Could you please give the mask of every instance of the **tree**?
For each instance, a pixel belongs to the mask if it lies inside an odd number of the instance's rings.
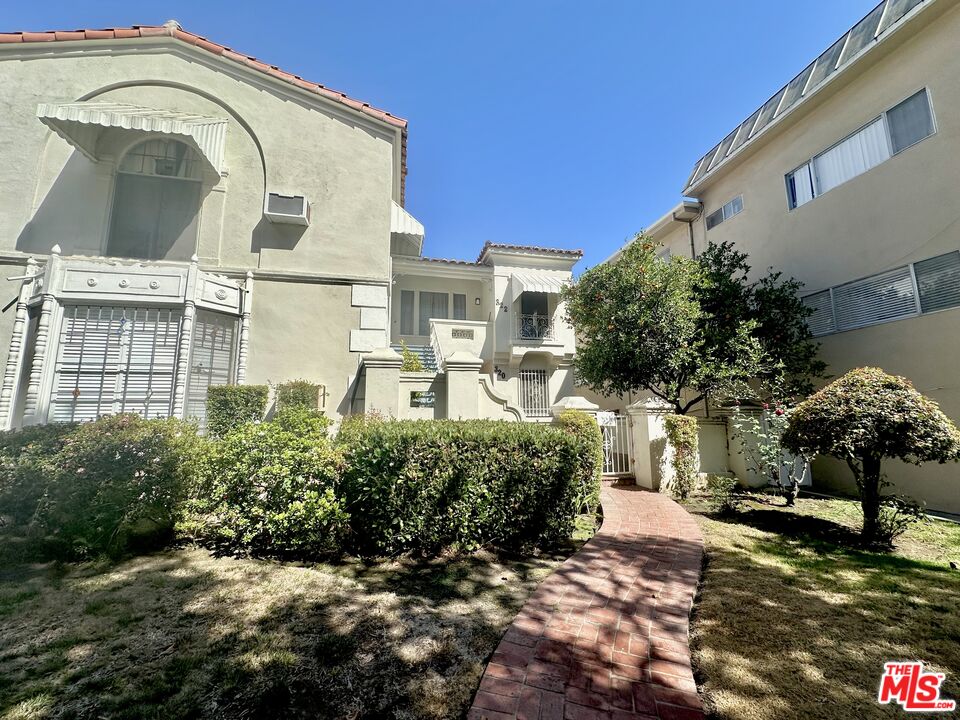
[[[730,341],[746,321],[756,324],[750,334],[759,342],[768,360],[756,375],[773,397],[799,397],[808,395],[813,390],[812,379],[822,377],[827,365],[818,358],[819,345],[814,342],[806,320],[812,312],[798,296],[803,284],[792,278],[784,279],[781,273],[771,271],[753,282],[747,281],[751,268],[747,262],[747,254],[734,249],[732,242],[710,243],[697,259],[706,281],[697,285],[696,294],[706,318],[704,330],[711,344],[719,348],[734,348]]]
[[[580,381],[602,395],[622,395],[645,390],[669,403],[676,414],[684,415],[707,396],[733,392],[764,371],[767,361],[760,342],[752,336],[756,322],[745,319],[725,323],[723,333],[713,333],[715,315],[705,310],[700,299],[714,281],[699,262],[676,256],[664,261],[656,255],[657,244],[641,233],[625,247],[618,261],[591,268],[565,291],[568,318],[578,332],[579,341],[575,364]]]
[[[786,506],[794,506],[802,482],[810,465],[809,458],[787,452],[783,446],[782,439],[793,409],[783,402],[763,403],[762,414],[746,412],[737,404],[731,419],[734,438],[740,443],[740,451],[754,471],[776,487],[785,499]]]
[[[825,387],[797,406],[783,436],[783,444],[790,451],[800,455],[830,455],[846,462],[853,474],[859,491],[864,518],[862,536],[864,542],[873,543],[878,539],[880,511],[885,499],[881,494],[881,461],[885,458],[894,458],[918,465],[928,461],[943,463],[960,459],[960,431],[933,401],[919,393],[907,379],[887,374],[879,368],[866,367],[853,370]]]

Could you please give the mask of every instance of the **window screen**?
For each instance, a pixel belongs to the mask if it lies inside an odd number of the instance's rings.
[[[401,290],[400,319],[400,333],[403,335],[414,335],[414,307],[415,295],[413,290]]]
[[[466,320],[466,294],[453,294],[453,319],[458,320]]]
[[[884,8],[884,3],[880,3],[877,7],[850,31],[848,40],[839,64],[845,64],[874,40]]]
[[[933,134],[934,130],[932,114],[926,90],[922,90],[887,112],[887,117],[894,154]]]
[[[713,228],[719,224],[723,221],[723,210],[722,208],[710,214],[706,218],[706,227],[708,230]]]
[[[835,330],[830,289],[804,297],[802,301],[804,305],[813,311],[807,318],[808,327],[814,336],[829,334]]]
[[[952,252],[933,258],[915,263],[914,268],[920,296],[921,307],[923,312],[930,312],[960,306],[960,252]]]
[[[186,416],[200,421],[201,427],[205,427],[207,390],[211,386],[231,384],[234,380],[236,350],[237,318],[206,310],[197,310],[194,323],[188,378]]]
[[[422,291],[419,294],[420,311],[419,316],[419,336],[428,336],[430,332],[429,320],[434,318],[445,319],[449,317],[448,307],[449,301],[449,295],[446,293],[441,293]]]

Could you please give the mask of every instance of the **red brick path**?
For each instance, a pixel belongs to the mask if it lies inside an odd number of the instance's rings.
[[[604,521],[598,534],[539,586],[505,634],[485,671],[467,720],[631,720],[701,720],[704,716],[691,669],[688,642],[688,619],[701,568],[702,537],[698,526],[691,516],[667,496],[628,487],[603,487],[602,502]]]

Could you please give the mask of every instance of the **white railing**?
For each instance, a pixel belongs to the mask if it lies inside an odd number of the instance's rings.
[[[628,416],[608,414],[603,413],[606,417],[597,417],[601,422],[604,455],[603,470],[603,475],[629,475],[633,472],[631,467],[632,453],[632,435],[630,429]]]
[[[550,340],[554,339],[554,324],[552,319],[549,315],[531,314],[517,314],[517,338],[523,340]]]
[[[549,389],[548,382],[549,378],[546,370],[521,370],[519,374],[520,396],[520,405],[527,417],[535,418],[550,417]]]

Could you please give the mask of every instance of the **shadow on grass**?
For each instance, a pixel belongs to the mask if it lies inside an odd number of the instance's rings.
[[[213,557],[200,549],[184,548],[119,562],[76,565],[36,564],[4,568],[0,587],[0,717],[21,719],[50,717],[173,718],[392,718],[396,717],[457,718],[465,712],[489,655],[512,617],[532,590],[559,562],[554,559],[511,559],[485,554],[427,562],[397,561],[370,566],[357,562],[309,567],[277,562]]]
[[[842,546],[831,539],[847,537],[842,526],[772,509],[747,511],[735,517],[703,519],[708,558],[692,635],[695,659],[716,718],[791,719],[889,718],[901,715],[899,708],[878,705],[875,698],[884,661],[919,660],[948,675],[943,690],[946,697],[960,697],[960,613],[956,612],[960,589],[960,573],[936,564]]]

